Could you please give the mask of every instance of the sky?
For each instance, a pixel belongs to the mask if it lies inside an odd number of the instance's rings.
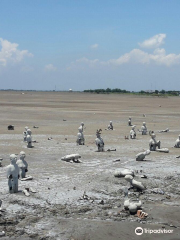
[[[33,0],[29,1],[19,0],[0,0],[0,89],[35,90],[65,90],[72,89],[76,91],[82,91],[86,89],[109,88],[118,88],[132,91],[149,90],[180,90],[180,0],[174,0],[94,0]]]

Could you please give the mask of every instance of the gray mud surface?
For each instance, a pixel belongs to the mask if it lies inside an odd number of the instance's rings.
[[[23,95],[19,92],[0,92],[0,158],[3,158],[3,167],[0,167],[0,198],[3,202],[0,214],[0,233],[5,230],[5,236],[0,239],[42,239],[76,240],[143,239],[165,239],[180,240],[180,158],[176,158],[180,153],[180,149],[173,148],[175,141],[180,133],[180,98],[176,97],[163,98],[153,97],[145,97],[122,95],[104,95],[77,93],[57,93],[27,92]],[[122,178],[114,178],[114,171],[118,168],[134,169],[135,173],[135,179],[142,182],[147,188],[144,192],[138,192],[133,189],[130,190],[130,197],[139,197],[143,203],[142,208],[149,216],[145,219],[141,220],[123,209],[124,196],[123,188],[130,185]],[[9,195],[5,168],[9,163],[9,155],[13,153],[19,154],[20,150],[26,152],[26,159],[29,165],[28,175],[34,176],[32,181],[19,181],[19,193]],[[127,125],[128,116],[132,116],[132,123],[136,125],[138,130],[144,120],[147,124],[148,130],[154,130],[163,147],[169,148],[170,152],[166,153],[151,152],[146,161],[135,161],[135,154],[148,149],[149,135],[143,136],[137,132],[137,140],[125,140],[124,136],[129,134],[130,129]],[[95,139],[95,133],[98,128],[103,129],[102,134],[105,144],[105,149],[117,149],[113,152],[96,152]],[[26,144],[23,140],[23,132],[26,125],[31,128],[33,139],[37,141],[32,149],[27,149]],[[146,233],[140,236],[135,235],[135,227],[150,229],[173,230],[173,233],[150,234]],[[85,124],[84,136],[86,141],[84,146],[76,146],[76,138],[77,130],[82,120]],[[82,163],[71,163],[62,161],[61,157],[74,153],[79,153],[82,157]],[[26,187],[33,187],[38,193],[31,193],[27,198],[21,191]],[[115,129],[109,132],[105,130],[111,119]],[[8,124],[16,126],[14,131],[7,131]],[[158,131],[167,128],[171,129],[166,133],[158,133]],[[40,128],[33,128],[34,124]],[[140,177],[145,174],[147,178]],[[121,160],[115,162],[116,158]],[[52,140],[47,139],[52,136]],[[87,195],[84,199],[83,194]]]

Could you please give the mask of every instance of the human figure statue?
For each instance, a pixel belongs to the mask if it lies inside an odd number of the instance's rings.
[[[23,133],[24,137],[24,141],[26,142],[27,134],[28,127],[26,125],[25,130]]]
[[[27,145],[28,148],[33,148],[32,141],[32,136],[31,135],[32,133],[30,129],[27,130],[27,135],[26,140],[28,144]]]
[[[153,132],[151,135],[151,138],[149,142],[150,151],[156,151],[156,147],[158,147],[159,150],[160,148],[160,144],[162,143],[158,140],[157,142],[156,137],[156,136]]]
[[[128,126],[132,126],[132,121],[131,123],[132,118],[130,117],[129,116],[128,125]]]
[[[85,143],[85,141],[82,127],[79,127],[78,130],[79,131],[77,135],[77,140],[76,141],[78,145],[84,145]]]
[[[141,182],[137,181],[132,177],[134,176],[128,175],[127,175],[123,178],[126,178],[124,179],[130,183],[130,187],[131,186],[139,190],[144,190],[145,188],[145,187]]]
[[[25,159],[26,155],[24,151],[21,151],[20,154],[20,158],[21,159],[17,160],[17,164],[19,168],[19,172],[20,178],[26,178],[26,174],[28,171],[28,165]]]
[[[174,148],[175,147],[176,148],[180,148],[180,134],[177,140],[176,140]]]
[[[108,130],[113,130],[112,120],[111,122],[110,120],[110,124],[108,126]]]
[[[137,211],[137,209],[141,208],[142,204],[141,200],[137,199],[130,199],[128,196],[128,190],[126,187],[124,190],[124,207],[125,209],[130,211],[131,214],[135,214]]]
[[[135,129],[136,125],[132,126],[132,129],[130,131],[130,138],[132,139],[136,139],[136,133]]]
[[[8,165],[6,169],[7,169],[7,174],[9,190],[9,193],[17,193],[18,191],[18,184],[19,172],[19,168],[17,164],[16,165],[17,160],[17,156],[15,154],[11,154],[10,157],[10,163],[11,161],[10,165]]]
[[[150,150],[146,150],[146,151],[138,153],[136,156],[136,161],[143,161],[145,157],[151,153]]]
[[[97,138],[95,140],[96,145],[98,148],[98,152],[103,152],[104,150],[104,142],[101,136],[101,131],[103,130],[99,129],[98,129],[96,133]]]
[[[141,128],[142,135],[146,135],[148,130],[147,129],[146,122],[143,122],[143,124]]]

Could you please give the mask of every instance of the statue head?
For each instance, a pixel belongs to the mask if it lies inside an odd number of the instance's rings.
[[[97,138],[98,136],[99,138],[102,131],[102,129],[97,129],[96,134]]]
[[[26,125],[25,130],[27,131],[29,129]]]
[[[82,128],[80,126],[78,129],[79,133],[82,133]]]
[[[135,130],[136,125],[133,125],[132,128],[132,130]]]
[[[146,126],[146,122],[143,122],[143,126]]]
[[[150,149],[146,150],[146,155],[148,155],[152,152],[149,150]]]
[[[15,154],[11,154],[10,157],[11,164],[15,164],[17,160],[17,156]]]
[[[156,137],[156,136],[153,132],[151,135],[152,140],[153,139],[157,138]]]
[[[24,151],[21,151],[20,154],[20,158],[23,159],[27,156],[26,155]]]
[[[32,133],[30,129],[27,129],[28,136],[29,135],[33,134]]]
[[[110,124],[112,124],[112,121],[110,121]]]
[[[126,175],[125,177],[125,181],[126,179],[129,183],[130,182],[133,180],[133,176],[129,175]]]
[[[129,116],[129,120],[131,120],[131,116]]]
[[[84,126],[84,124],[85,123],[81,122],[81,126]]]

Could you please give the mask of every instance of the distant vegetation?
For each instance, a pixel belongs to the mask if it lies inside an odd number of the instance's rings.
[[[160,90],[162,91],[154,90],[156,91],[148,90],[146,91],[142,90],[138,92],[130,91],[125,90],[117,88],[113,89],[108,88],[106,89],[97,89],[91,90],[93,89],[88,90],[84,90],[84,92],[94,93],[98,94],[117,93],[124,94],[128,93],[129,94],[144,95],[161,96],[178,96],[180,95],[180,91],[176,91],[172,90],[170,91]]]

